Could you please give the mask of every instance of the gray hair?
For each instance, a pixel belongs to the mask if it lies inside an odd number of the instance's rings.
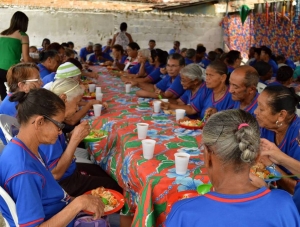
[[[204,127],[203,132],[203,142],[208,148],[213,147],[214,149],[214,154],[222,161],[224,165],[234,165],[235,171],[238,172],[244,167],[244,164],[252,165],[255,161],[256,157],[258,156],[260,140],[260,133],[258,124],[255,118],[249,113],[239,109],[229,110],[222,111],[211,116],[208,121]],[[245,125],[242,127],[239,126],[244,123]]]
[[[93,42],[88,42],[86,46],[86,47],[93,46]]]
[[[245,77],[244,82],[246,87],[250,87],[252,86],[257,87],[257,85],[259,81],[259,75],[257,71],[255,70],[247,70],[245,73]]]
[[[194,57],[195,55],[196,57],[196,50],[192,48],[188,49],[187,48],[186,54],[186,58],[189,58],[190,59]]]
[[[195,63],[191,64],[190,64],[186,66],[182,69],[181,68],[180,74],[187,77],[192,80],[196,80],[196,79],[200,81],[202,81],[203,77],[202,79],[202,73],[203,75],[201,67],[197,64],[193,64]]]
[[[140,54],[148,60],[152,59],[151,58],[151,51],[148,49],[141,49],[137,51],[139,52],[137,53],[142,53]]]
[[[63,94],[66,94],[67,98],[67,101],[72,101],[74,98],[80,96],[78,95],[83,95],[84,91],[84,90],[80,85],[78,81],[71,78],[66,78],[64,79],[59,79],[55,80],[55,81],[50,88],[50,92],[51,91],[57,95],[59,96]]]

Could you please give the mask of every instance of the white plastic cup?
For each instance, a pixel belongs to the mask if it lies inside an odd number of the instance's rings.
[[[94,92],[96,87],[96,84],[90,84],[88,85],[89,89],[89,92]]]
[[[128,93],[131,91],[131,84],[125,84],[125,92]]]
[[[168,102],[168,99],[161,99],[161,101],[166,102]]]
[[[103,93],[96,93],[96,100],[102,101],[103,95]]]
[[[154,152],[156,141],[151,139],[145,139],[143,140],[142,140],[143,156],[146,159],[152,159],[154,154]]]
[[[177,109],[175,110],[176,116],[176,121],[177,121],[184,118],[185,114],[185,110],[183,109]]]
[[[161,101],[154,101],[153,103],[154,111],[155,113],[159,113],[161,108]]]
[[[95,117],[99,117],[101,115],[102,105],[100,104],[94,104],[93,107],[94,111],[94,115]]]
[[[138,139],[145,139],[147,137],[147,133],[149,124],[145,123],[138,123],[137,125]]]
[[[175,164],[176,174],[183,175],[187,173],[188,166],[190,155],[186,153],[176,153],[174,154],[175,158]]]
[[[96,87],[96,93],[101,93],[101,87]]]

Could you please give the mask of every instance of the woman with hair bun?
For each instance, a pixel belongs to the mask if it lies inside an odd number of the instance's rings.
[[[241,110],[225,110],[210,117],[203,130],[204,160],[208,175],[215,190],[202,196],[182,200],[174,204],[166,222],[166,227],[176,226],[187,227],[199,226],[199,223],[205,223],[204,225],[209,227],[228,226],[240,226],[247,227],[258,226],[295,227],[300,225],[300,220],[298,212],[289,194],[281,190],[270,190],[264,187],[260,188],[253,185],[249,178],[250,167],[254,164],[259,153],[259,140],[260,134],[259,127],[255,119],[251,114]]]
[[[100,198],[88,195],[83,195],[76,198],[71,198],[61,187],[53,177],[49,168],[45,155],[40,151],[39,146],[42,144],[54,144],[61,134],[64,126],[63,122],[65,115],[65,105],[63,100],[55,94],[45,89],[33,89],[29,93],[21,92],[14,93],[10,98],[10,101],[19,103],[17,107],[18,113],[17,118],[20,125],[20,129],[18,135],[11,140],[9,144],[5,147],[0,157],[0,186],[4,188],[16,204],[16,209],[19,226],[26,226],[30,227],[37,226],[44,227],[49,226],[66,227],[73,227],[76,215],[82,210],[88,210],[94,213],[94,219],[100,218],[104,212],[104,205]],[[4,201],[0,197],[0,206],[3,215],[8,222],[10,226],[15,226],[9,210]]]
[[[296,114],[296,106],[299,104],[300,98],[295,92],[293,88],[288,88],[284,86],[278,85],[276,86],[269,86],[265,88],[258,98],[258,105],[254,113],[256,114],[256,118],[261,128],[261,137],[275,144],[282,152],[295,159],[300,161],[299,131],[300,127],[300,119]],[[277,182],[278,186],[286,190],[292,194],[294,193],[294,188],[299,180],[296,178],[283,178]],[[272,165],[273,163],[268,159],[264,158],[260,160],[267,166],[272,166],[283,175],[291,174],[291,172],[284,167],[280,166]]]

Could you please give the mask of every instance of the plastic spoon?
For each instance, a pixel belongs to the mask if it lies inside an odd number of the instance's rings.
[[[205,194],[211,191],[209,190],[212,188],[212,184],[201,184],[203,185],[199,185],[197,188],[198,195],[199,194],[203,195]]]
[[[285,175],[281,176],[275,175],[271,175],[270,174],[269,179],[280,178],[287,178],[300,177],[300,175]]]

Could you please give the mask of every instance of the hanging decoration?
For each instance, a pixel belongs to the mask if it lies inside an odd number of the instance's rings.
[[[290,0],[290,21],[294,20],[293,19],[293,0]]]
[[[296,0],[295,10],[294,21],[294,22],[296,26],[299,22],[300,10],[300,1],[298,0]]]
[[[266,1],[266,24],[268,27],[269,22],[268,24],[269,20],[269,14],[268,1]]]
[[[277,4],[275,0],[274,5],[274,18],[275,26],[277,23],[277,5],[276,7]]]
[[[229,4],[229,0],[226,0],[226,18],[228,15],[228,10]]]
[[[285,15],[286,9],[286,4],[285,0],[284,1],[282,5],[282,17],[286,16]]]
[[[242,23],[243,26],[244,24],[244,23],[250,11],[250,8],[246,5],[242,5],[240,8],[240,16]]]

